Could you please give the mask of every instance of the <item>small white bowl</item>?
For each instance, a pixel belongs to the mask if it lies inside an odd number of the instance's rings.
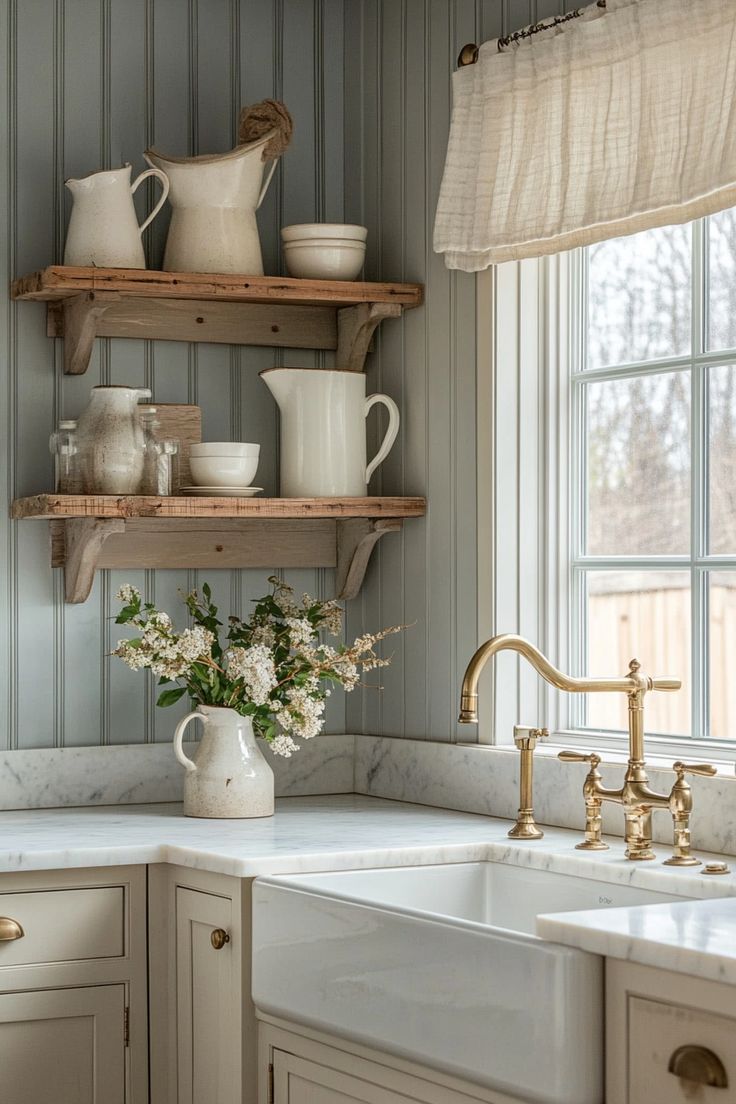
[[[285,262],[289,274],[297,278],[343,280],[347,281],[354,280],[360,273],[364,263],[366,247],[364,243],[356,241],[337,242],[333,240],[322,242],[315,240],[284,242],[283,249]]]
[[[193,485],[201,486],[222,487],[246,487],[251,485],[255,477],[258,466],[258,456],[227,457],[223,456],[197,457],[190,455],[189,463]]]
[[[349,224],[315,223],[313,224],[295,224],[282,228],[281,233],[282,241],[287,242],[301,240],[332,238],[365,242],[367,237],[367,228],[362,226]]]
[[[201,442],[190,445],[190,456],[201,457],[258,457],[260,452],[260,445],[256,443],[228,442]]]

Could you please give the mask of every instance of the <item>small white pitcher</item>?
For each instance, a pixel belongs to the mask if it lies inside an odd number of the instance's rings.
[[[67,236],[64,257],[64,265],[110,267],[144,269],[146,265],[141,236],[146,228],[160,211],[168,195],[169,183],[165,173],[155,167],[142,172],[131,185],[131,165],[127,162],[121,168],[94,173],[84,178],[67,180],[66,185],[74,199]],[[162,195],[151,213],[139,227],[132,196],[144,180],[151,176],[156,177],[162,185]]]
[[[186,770],[184,785],[184,814],[191,817],[214,818],[245,818],[268,817],[274,813],[274,775],[258,745],[251,720],[228,708],[199,705],[196,711],[189,714],[180,721],[175,731],[173,744],[176,757]],[[203,723],[203,734],[192,759],[185,755],[182,746],[185,729],[194,719]]]
[[[335,369],[273,368],[260,373],[279,406],[281,417],[281,497],[366,497],[371,475],[388,454],[396,439],[400,423],[399,411],[395,401],[385,394],[376,393],[366,397],[366,380],[363,372]],[[376,456],[367,465],[366,418],[371,408],[378,403],[386,405],[390,423]]]

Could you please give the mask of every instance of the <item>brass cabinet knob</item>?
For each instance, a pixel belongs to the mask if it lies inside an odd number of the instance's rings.
[[[221,928],[215,928],[211,934],[211,942],[214,949],[219,951],[228,943],[230,942],[230,934]]]
[[[728,1088],[728,1077],[722,1062],[714,1052],[707,1048],[699,1045],[683,1045],[673,1052],[668,1065],[668,1071],[680,1078],[693,1082],[716,1088]]]
[[[24,930],[18,922],[8,917],[0,917],[0,942],[10,942],[24,937]]]

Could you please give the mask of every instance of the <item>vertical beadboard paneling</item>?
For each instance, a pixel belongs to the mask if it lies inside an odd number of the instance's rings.
[[[344,83],[344,4],[337,0],[101,0],[0,0],[0,48],[8,78],[0,90],[0,145],[9,151],[9,171],[0,176],[0,201],[3,213],[0,247],[7,279],[60,259],[70,206],[62,180],[131,161],[134,176],[145,167],[141,154],[148,143],[176,155],[224,150],[232,145],[240,106],[267,97],[283,97],[295,115],[296,139],[279,168],[258,217],[266,272],[282,270],[278,230],[282,221],[343,220],[345,200]],[[0,341],[3,351],[0,415],[7,447],[0,538],[4,590],[0,626],[0,709],[5,720],[0,746],[32,747],[167,740],[185,704],[163,712],[153,709],[155,687],[106,655],[116,639],[114,591],[129,579],[165,608],[174,609],[194,576],[178,571],[100,573],[85,605],[64,606],[61,576],[49,569],[47,526],[7,522],[7,503],[11,496],[49,488],[52,471],[46,443],[56,417],[78,415],[95,383],[110,382],[152,386],[157,402],[201,402],[207,437],[258,440],[264,449],[258,482],[270,493],[277,492],[277,410],[257,372],[278,362],[315,364],[315,354],[164,342],[98,341],[88,374],[75,379],[61,374],[62,345],[45,337],[45,312],[35,304],[11,304],[5,293],[0,311]],[[208,572],[224,615],[236,607],[244,613],[267,588],[268,571]],[[145,237],[149,265],[160,266],[169,214],[161,214]],[[333,572],[293,572],[296,589],[331,595]],[[329,730],[345,730],[344,699],[337,693],[328,704]],[[140,216],[149,208],[159,189],[143,186],[137,199]]]

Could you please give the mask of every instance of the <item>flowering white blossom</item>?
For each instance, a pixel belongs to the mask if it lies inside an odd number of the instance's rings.
[[[199,626],[185,630],[178,636],[178,650],[182,657],[190,662],[195,661],[203,655],[209,655],[214,641],[214,633]]]
[[[125,584],[119,588],[119,590],[115,596],[116,600],[127,604],[140,597],[140,592],[136,587],[131,584]]]
[[[300,745],[295,743],[291,736],[284,734],[279,734],[272,739],[271,744],[271,748],[274,754],[287,758],[291,757],[292,753],[300,749]]]
[[[285,623],[288,628],[291,646],[296,649],[304,645],[309,645],[315,635],[313,626],[307,618],[285,617]]]
[[[271,650],[265,644],[254,644],[247,648],[237,647],[227,651],[228,673],[231,678],[242,679],[248,696],[255,705],[264,705],[268,702],[270,694],[277,684],[274,660]]]
[[[306,687],[292,687],[286,691],[287,702],[279,717],[279,724],[284,731],[291,732],[304,739],[309,739],[319,734],[323,726],[324,700],[312,696]]]

